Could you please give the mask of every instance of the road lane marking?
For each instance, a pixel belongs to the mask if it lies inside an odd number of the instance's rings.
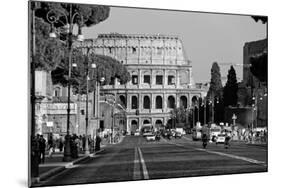
[[[253,159],[245,157],[238,156],[236,155],[228,154],[220,152],[213,151],[205,149],[199,148],[192,148],[195,150],[200,151],[204,151],[208,153],[214,154],[222,156],[224,156],[240,160],[246,161],[252,163],[261,165],[266,166],[267,166],[266,162],[262,161],[260,161]],[[167,142],[167,143],[171,143],[170,144],[182,147],[186,147],[182,144],[180,144]]]
[[[224,156],[232,158],[241,160],[256,164],[260,164],[266,166],[266,163],[264,161],[260,161],[253,159],[245,157],[238,156],[230,154],[220,152],[212,151],[204,149],[198,148],[193,148],[196,150],[200,151],[204,151],[208,153],[215,154],[222,156]]]
[[[140,164],[139,158],[138,155],[138,150],[135,146],[134,164],[133,179],[134,180],[139,180],[141,179]]]
[[[138,148],[140,159],[142,166],[144,179],[149,179],[149,175],[147,170],[145,162],[141,151],[140,148]]]

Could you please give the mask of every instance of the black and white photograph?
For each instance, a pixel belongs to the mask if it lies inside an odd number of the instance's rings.
[[[193,11],[185,7],[181,10],[93,4],[82,4],[74,2],[27,1],[28,13],[28,113],[29,118],[28,131],[28,177],[29,187],[37,187],[156,180],[176,178],[187,178],[268,172],[268,136],[271,132],[268,115],[268,98],[271,94],[268,88],[268,24],[270,20],[267,15]]]

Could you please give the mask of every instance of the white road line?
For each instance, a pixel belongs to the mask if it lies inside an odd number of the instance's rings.
[[[149,175],[147,170],[145,162],[141,151],[140,148],[138,148],[140,159],[142,166],[144,179],[149,179]]]
[[[208,153],[215,154],[222,156],[224,156],[232,158],[241,160],[256,164],[260,164],[266,166],[266,163],[264,161],[260,161],[253,159],[245,157],[238,156],[230,154],[228,154],[220,152],[212,151],[204,149],[198,148],[193,148],[196,150],[200,151],[204,151]]]
[[[133,179],[134,180],[139,180],[141,179],[140,164],[140,163],[138,155],[138,150],[139,149],[135,148],[134,163]]]
[[[222,156],[224,156],[240,160],[246,161],[251,163],[258,164],[265,166],[267,166],[266,162],[262,161],[260,161],[253,159],[245,157],[238,156],[230,154],[228,154],[220,152],[213,151],[205,149],[199,148],[192,148],[195,150],[200,151],[204,151],[208,153],[214,154]],[[171,144],[182,147],[186,147],[184,145],[175,143],[169,143]]]

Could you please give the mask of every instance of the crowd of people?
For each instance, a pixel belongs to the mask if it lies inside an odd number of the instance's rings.
[[[58,138],[54,138],[52,134],[51,134],[47,136],[49,137],[45,138],[41,135],[37,134],[33,142],[33,146],[32,151],[37,153],[39,163],[44,163],[45,161],[45,155],[49,156],[47,157],[52,158],[54,152],[62,152],[64,151],[65,143],[65,137],[61,136]],[[84,135],[77,136],[76,134],[69,135],[70,137],[70,145],[71,157],[73,158],[77,158],[79,157],[79,153],[84,153],[86,149],[86,136]],[[99,135],[97,135],[93,140],[89,135],[88,138],[88,147],[90,151],[91,152],[100,150],[101,139]]]

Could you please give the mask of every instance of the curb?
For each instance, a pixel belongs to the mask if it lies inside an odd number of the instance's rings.
[[[82,157],[71,162],[67,163],[64,166],[60,166],[50,170],[42,174],[38,177],[36,177],[31,179],[31,184],[40,183],[40,181],[43,181],[50,177],[55,175],[72,166],[76,164],[78,164],[90,159],[91,158],[95,155],[105,150],[103,149],[102,149],[98,151],[89,155]]]

